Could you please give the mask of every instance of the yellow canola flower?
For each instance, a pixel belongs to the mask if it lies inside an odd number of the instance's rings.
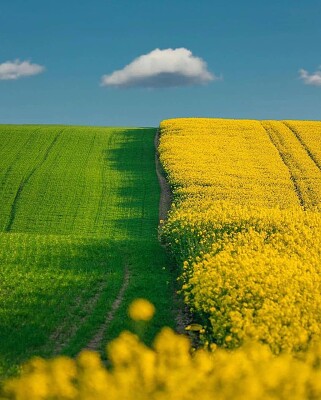
[[[20,377],[13,378],[4,383],[4,387],[0,395],[1,400],[106,400],[196,400],[194,399],[248,400],[267,399],[284,400],[293,399],[300,400],[317,399],[321,398],[321,342],[312,343],[306,352],[297,356],[285,353],[276,357],[267,346],[251,341],[246,343],[240,348],[232,352],[217,348],[212,351],[201,349],[191,352],[190,342],[185,336],[179,335],[165,327],[157,336],[152,348],[147,347],[132,333],[124,332],[108,345],[108,358],[113,364],[108,371],[96,353],[91,351],[84,351],[75,359],[61,358],[50,360],[42,360],[30,361],[24,369]]]
[[[154,315],[155,311],[155,309],[154,305],[147,300],[145,299],[140,298],[133,301],[130,305],[128,311],[129,317],[135,321],[148,321],[152,319]]]
[[[321,337],[321,212],[321,158],[320,148],[321,122],[231,120],[194,118],[184,118],[162,121],[160,128],[160,157],[172,188],[174,201],[166,221],[161,227],[161,235],[181,267],[181,292],[187,305],[206,329],[203,335],[204,344],[233,348],[240,346],[250,338],[268,344],[275,354],[291,351],[299,352],[307,348],[312,339]]]

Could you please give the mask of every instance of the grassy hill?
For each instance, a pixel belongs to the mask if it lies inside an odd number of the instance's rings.
[[[159,187],[155,171],[154,144],[155,129],[107,128],[52,126],[27,126],[1,125],[0,130],[0,303],[0,375],[4,376],[15,371],[18,364],[33,355],[52,356],[59,353],[75,355],[83,348],[102,349],[106,341],[130,326],[126,314],[127,306],[134,297],[146,297],[154,303],[158,310],[148,341],[162,323],[173,325],[170,276],[165,255],[157,240]]]

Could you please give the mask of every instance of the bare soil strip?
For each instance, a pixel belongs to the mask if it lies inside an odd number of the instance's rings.
[[[106,332],[110,323],[114,318],[115,314],[119,308],[122,303],[124,297],[124,293],[125,293],[129,284],[131,275],[129,268],[126,265],[124,272],[124,277],[122,285],[115,300],[114,301],[110,310],[107,314],[104,322],[98,329],[96,333],[84,348],[92,350],[98,350],[100,347],[104,338]]]
[[[160,132],[158,128],[155,138],[154,142],[155,146],[155,159],[156,171],[160,186],[161,190],[159,208],[159,220],[165,220],[166,218],[172,202],[172,194],[171,189],[169,184],[164,176],[163,169],[159,159],[159,154],[158,149],[160,137]]]

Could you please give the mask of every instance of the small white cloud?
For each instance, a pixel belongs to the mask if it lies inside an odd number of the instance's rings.
[[[169,48],[164,50],[156,49],[145,55],[139,56],[121,70],[117,70],[110,74],[101,76],[101,86],[128,87],[145,87],[149,88],[187,86],[191,85],[204,84],[219,78],[208,71],[206,62],[200,58],[193,55],[191,51],[185,48],[181,48],[173,49]]]
[[[304,82],[304,83],[308,85],[321,86],[321,67],[320,65],[319,69],[312,74],[309,74],[307,70],[301,69],[299,71],[300,77]]]
[[[29,76],[36,75],[44,71],[45,67],[37,64],[33,64],[29,61],[22,61],[18,60],[12,61],[8,61],[0,64],[0,80],[15,80],[24,77]]]

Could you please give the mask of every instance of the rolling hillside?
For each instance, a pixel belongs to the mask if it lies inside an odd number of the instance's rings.
[[[155,303],[159,310],[150,333],[150,338],[164,321],[171,325],[172,291],[166,257],[157,240],[159,188],[155,171],[154,146],[155,129],[106,128],[54,126],[27,126],[1,125],[0,130],[0,228],[0,302],[0,376],[13,372],[18,364],[33,355],[51,356],[60,353],[74,355],[83,348],[102,349],[107,339],[114,337],[130,323],[125,317],[128,303],[135,297],[146,297]]]

